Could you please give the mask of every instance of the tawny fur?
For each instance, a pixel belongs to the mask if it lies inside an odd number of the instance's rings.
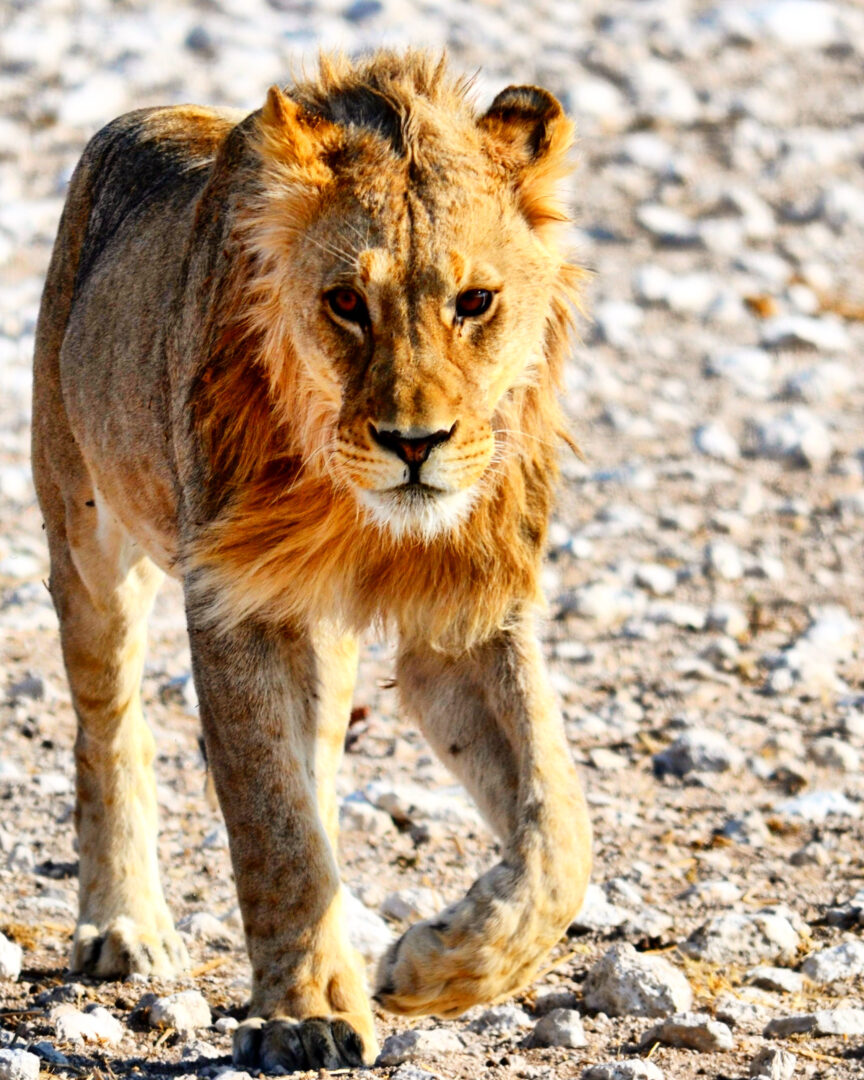
[[[359,64],[324,58],[317,79],[269,93],[263,109],[247,118],[191,106],[141,111],[116,120],[91,141],[73,178],[46,284],[34,363],[34,471],[52,556],[51,585],[76,714],[81,897],[72,968],[104,975],[178,970],[186,960],[158,884],[151,740],[138,701],[146,616],[164,570],[182,579],[205,741],[228,831],[253,973],[251,1016],[234,1041],[237,1062],[259,1068],[338,1067],[375,1059],[375,1033],[360,962],[346,940],[338,872],[334,780],[349,714],[360,630],[377,623],[399,636],[399,693],[440,756],[464,782],[503,841],[503,859],[440,917],[412,927],[382,960],[377,999],[396,1012],[450,1015],[513,991],[529,979],[581,903],[590,864],[588,818],[532,628],[545,533],[557,475],[557,442],[566,435],[556,397],[580,275],[562,256],[558,238],[566,217],[558,193],[573,132],[556,101],[538,88],[510,88],[478,117],[461,82],[427,54],[380,54]],[[380,432],[441,434],[416,474],[378,437]],[[352,288],[369,310],[363,326],[335,317],[326,297],[333,288]],[[470,289],[492,290],[490,310],[477,318],[458,315],[458,297]]]

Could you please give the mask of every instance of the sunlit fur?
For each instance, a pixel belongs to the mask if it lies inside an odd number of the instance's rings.
[[[189,556],[202,570],[201,589],[216,619],[231,625],[254,613],[282,625],[336,615],[353,629],[392,619],[404,637],[417,635],[447,649],[461,649],[506,625],[513,612],[538,601],[537,574],[556,477],[557,440],[564,430],[556,397],[580,272],[559,255],[558,234],[564,219],[557,186],[566,169],[572,127],[560,113],[549,125],[546,152],[535,162],[500,117],[476,118],[464,86],[423,53],[390,63],[385,53],[364,66],[325,60],[317,81],[292,89],[290,100],[272,90],[254,138],[259,164],[254,198],[238,215],[228,273],[222,285],[217,345],[191,396],[192,415],[227,496],[221,512]],[[402,110],[406,156],[400,159],[376,131],[353,132],[363,161],[354,180],[342,161],[339,184],[381,185],[382,214],[386,214],[390,174],[427,167],[426,157],[444,153],[462,155],[468,131],[492,178],[483,177],[515,230],[529,226],[531,250],[548,281],[539,333],[520,342],[521,322],[507,333],[522,357],[516,370],[497,371],[495,356],[481,356],[471,376],[493,400],[486,415],[458,415],[464,444],[436,447],[426,468],[440,474],[445,495],[438,500],[391,488],[405,470],[395,456],[372,445],[366,432],[373,415],[362,412],[345,422],[350,395],[306,311],[318,303],[321,264],[330,248],[352,261],[363,249],[368,224],[322,234],[314,228],[334,175],[328,167],[345,133],[325,119],[308,120],[308,113],[342,93],[370,84]],[[446,388],[430,407],[451,415]],[[445,188],[460,181],[449,174],[427,181]],[[370,159],[382,176],[369,179]],[[378,407],[370,392],[368,410]]]

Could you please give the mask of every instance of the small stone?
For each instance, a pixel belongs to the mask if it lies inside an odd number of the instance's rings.
[[[802,972],[819,985],[827,985],[864,975],[864,943],[856,939],[852,939],[834,947],[810,954],[801,965]]]
[[[642,1058],[619,1059],[612,1062],[595,1064],[587,1067],[582,1071],[580,1080],[664,1080],[664,1074],[654,1062]]]
[[[575,1009],[578,1001],[577,996],[574,992],[556,987],[547,987],[537,991],[533,1003],[533,1011],[536,1016],[543,1016],[557,1008]]]
[[[730,581],[739,581],[744,575],[744,567],[740,552],[736,545],[723,541],[713,541],[706,546],[704,556],[704,563],[707,572],[716,577]]]
[[[704,629],[706,622],[706,612],[693,604],[657,601],[650,604],[644,614],[647,621],[663,625],[672,625],[682,629],[700,631]]]
[[[387,780],[369,782],[363,789],[364,796],[371,804],[388,813],[398,825],[409,825],[427,821],[435,821],[463,828],[480,828],[485,832],[479,813],[469,801],[463,789],[457,786],[432,790],[413,783],[397,783]]]
[[[509,1035],[517,1031],[532,1027],[533,1020],[524,1010],[516,1006],[505,1004],[491,1007],[486,1009],[468,1024],[468,1030],[479,1034],[500,1036]]]
[[[811,404],[819,404],[847,394],[855,385],[857,381],[855,375],[848,366],[837,361],[826,361],[816,366],[806,368],[791,375],[785,382],[782,393],[786,398]]]
[[[744,611],[737,605],[732,603],[716,603],[707,612],[707,625],[709,629],[716,630],[732,638],[739,638],[749,630],[750,626],[748,618]]]
[[[214,1045],[203,1040],[195,1039],[184,1045],[181,1050],[181,1059],[185,1061],[214,1060],[223,1057],[223,1051]]]
[[[579,1011],[565,1008],[553,1009],[539,1020],[529,1038],[529,1045],[539,1047],[560,1047],[577,1048],[588,1045]]]
[[[212,942],[229,942],[234,940],[234,934],[220,919],[208,912],[195,912],[180,919],[177,924],[177,929],[197,941]]]
[[[677,575],[675,571],[667,566],[655,563],[645,563],[638,566],[635,573],[635,581],[639,586],[648,590],[655,596],[666,596],[673,592],[677,584]]]
[[[661,244],[667,246],[691,246],[701,243],[696,223],[678,211],[659,204],[644,204],[637,209],[636,217],[639,224]]]
[[[775,808],[776,813],[793,817],[799,817],[810,822],[819,823],[834,815],[841,816],[859,817],[861,813],[860,807],[847,798],[842,792],[835,790],[814,790],[781,802]]]
[[[0,979],[14,981],[19,977],[22,965],[23,951],[20,945],[8,939],[4,934],[0,933]]]
[[[444,905],[440,894],[431,889],[420,887],[407,887],[387,895],[382,902],[380,909],[383,915],[399,921],[408,921],[424,919],[436,915]]]
[[[32,1044],[30,1048],[33,1053],[37,1054],[42,1061],[50,1065],[69,1065],[69,1060],[67,1056],[53,1046],[50,1042],[44,1040]]]
[[[714,1016],[739,1032],[751,1034],[761,1034],[775,1007],[775,1003],[771,1000],[770,1007],[766,1002],[766,997],[763,992],[751,987],[743,987],[733,992],[721,993],[714,1001]]]
[[[0,1080],[38,1080],[40,1069],[40,1058],[24,1049],[0,1049]]]
[[[151,1027],[162,1028],[172,1028],[182,1032],[190,1032],[210,1026],[211,1022],[210,1008],[206,1000],[198,990],[186,990],[159,998],[151,1005],[149,1013],[149,1023]]]
[[[729,462],[737,461],[740,456],[740,450],[737,442],[722,422],[713,422],[697,428],[693,434],[693,445],[700,453],[717,460]]]
[[[617,348],[625,348],[635,343],[634,333],[642,323],[644,316],[643,310],[636,305],[625,301],[607,300],[597,305],[593,314],[600,339]]]
[[[831,861],[831,854],[824,845],[817,841],[810,841],[791,854],[789,858],[790,863],[795,866],[828,866]]]
[[[630,910],[610,902],[602,888],[591,882],[587,888],[581,909],[575,917],[569,928],[569,933],[607,932],[624,924],[631,915]]]
[[[759,912],[751,914],[728,913],[713,917],[698,927],[680,947],[686,955],[716,964],[734,963],[749,964],[762,960],[791,962],[795,958],[800,940],[797,932],[785,916],[768,912]]]
[[[769,395],[774,368],[774,362],[770,354],[760,349],[749,347],[743,347],[709,354],[704,361],[704,370],[706,375],[726,379],[749,398],[762,399]]]
[[[681,1013],[666,1018],[646,1032],[641,1039],[641,1045],[646,1046],[656,1042],[666,1045],[704,1052],[726,1051],[734,1048],[734,1041],[731,1030],[726,1024],[716,1020],[703,1013]]]
[[[753,453],[759,457],[788,461],[789,463],[810,468],[822,466],[829,460],[833,451],[833,443],[830,433],[822,421],[806,407],[798,406],[779,416],[767,420],[750,422],[749,435]]]
[[[218,1019],[213,1026],[216,1031],[224,1035],[230,1035],[239,1027],[239,1021],[235,1018],[230,1016],[226,1016]]]
[[[369,963],[376,963],[393,942],[393,933],[385,920],[367,906],[349,890],[343,886],[343,898],[345,917],[351,943]]]
[[[820,1010],[810,1014],[801,1014],[779,1018],[769,1021],[763,1032],[765,1037],[785,1037],[792,1034],[807,1033],[819,1036],[836,1035],[853,1036],[864,1035],[864,1009],[849,1007]]]
[[[743,759],[741,753],[721,733],[703,729],[693,729],[684,732],[668,749],[654,755],[653,760],[654,771],[658,776],[671,775],[682,777],[693,771],[702,772],[724,772],[742,767]]]
[[[749,1067],[749,1077],[753,1080],[792,1080],[797,1059],[796,1055],[790,1051],[778,1048],[766,1046],[760,1049],[751,1061]]]
[[[415,1065],[409,1063],[405,1063],[398,1067],[390,1076],[390,1080],[439,1080],[437,1075],[427,1070]]]
[[[827,736],[815,740],[810,750],[810,756],[815,763],[821,766],[844,772],[859,772],[861,765],[861,756],[857,750],[842,739]]]
[[[586,584],[559,598],[559,604],[563,614],[573,613],[583,618],[592,620],[602,627],[609,627],[617,625],[641,612],[645,604],[645,595],[635,590],[611,582],[599,581]]]
[[[612,946],[590,970],[584,984],[584,998],[587,1008],[616,1016],[662,1016],[688,1010],[692,1004],[692,991],[684,974],[662,957],[640,954],[628,943]]]
[[[6,862],[7,869],[20,873],[29,873],[33,871],[35,867],[35,857],[32,848],[27,844],[23,842],[18,842],[14,844]]]
[[[384,836],[396,832],[392,817],[386,812],[371,805],[362,793],[354,793],[343,801],[340,807],[340,828],[359,831],[365,835],[376,836]]]
[[[699,906],[704,905],[726,907],[740,899],[742,892],[739,886],[729,880],[706,880],[695,884],[685,891],[682,897],[690,903]]]
[[[790,993],[799,993],[803,990],[805,983],[804,977],[800,973],[786,968],[761,965],[751,969],[745,975],[750,984],[759,988],[775,992]]]
[[[443,1028],[436,1028],[428,1030],[413,1030],[392,1035],[385,1040],[378,1058],[375,1062],[376,1066],[399,1065],[413,1057],[436,1054],[458,1053],[464,1049],[463,1043],[454,1031]]]
[[[57,1039],[62,1042],[91,1042],[101,1044],[115,1045],[122,1039],[124,1032],[123,1024],[102,1006],[93,1004],[87,1005],[82,1011],[69,1004],[61,1004],[50,1010],[49,1019],[53,1022]]]
[[[851,337],[840,319],[827,316],[819,317],[810,317],[802,315],[786,315],[767,320],[762,326],[762,344],[767,347],[776,349],[809,348],[825,352],[848,352],[852,346]]]

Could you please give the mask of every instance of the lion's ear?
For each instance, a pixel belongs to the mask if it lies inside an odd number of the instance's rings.
[[[532,227],[540,231],[547,225],[568,220],[559,193],[559,185],[562,178],[570,172],[569,151],[573,142],[573,125],[554,96],[541,88],[530,86],[511,86],[499,93],[479,122],[488,155],[509,176],[517,194],[522,211]]]
[[[268,91],[266,101],[259,114],[259,125],[260,146],[265,155],[283,163],[298,166],[308,166],[320,160],[323,151],[336,135],[337,126],[320,117],[307,114],[298,103],[290,98],[277,86],[273,84]]]

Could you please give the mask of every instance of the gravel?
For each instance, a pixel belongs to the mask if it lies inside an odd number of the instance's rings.
[[[0,1048],[33,1056],[63,1080],[90,1073],[154,1080],[195,1072],[245,1080],[206,1055],[230,1056],[232,1025],[245,1014],[250,979],[223,821],[208,796],[180,587],[168,582],[155,603],[142,685],[144,712],[156,738],[160,820],[159,857],[168,903],[186,938],[195,978],[97,983],[64,975],[77,910],[73,767],[74,728],[47,581],[47,555],[29,467],[30,366],[39,298],[68,179],[88,136],[120,110],[187,100],[256,109],[270,82],[284,82],[321,47],[357,52],[384,43],[446,48],[456,70],[474,74],[481,108],[507,83],[545,84],[565,102],[579,128],[578,169],[571,183],[573,261],[590,268],[580,338],[563,376],[565,418],[587,458],[565,455],[543,578],[551,609],[539,628],[572,753],[583,770],[595,839],[595,890],[535,984],[507,1001],[451,1020],[416,1021],[450,1040],[437,1067],[424,1052],[396,1067],[400,1080],[429,1076],[570,1080],[598,1068],[602,1077],[742,1076],[758,1050],[768,1021],[860,1006],[848,945],[864,926],[860,853],[864,844],[864,567],[860,531],[864,511],[862,197],[864,12],[844,0],[735,0],[515,4],[328,0],[171,0],[29,0],[3,9],[0,84],[0,878],[1,965],[21,951],[21,975],[1,981]],[[464,790],[438,765],[392,687],[394,642],[365,639],[349,744],[339,777],[341,866],[348,926],[373,981],[376,959],[427,901],[453,902],[494,859],[494,841]],[[691,978],[696,1001],[669,1002],[669,1014],[696,1008],[733,1028],[737,1049],[693,1051],[663,1044],[649,1059],[625,1059],[651,1022],[586,1005],[589,975],[611,947],[636,946],[636,965],[662,958]],[[800,1077],[831,1069],[808,1054],[840,1058],[844,1079],[864,1078],[860,1035],[831,1034],[829,1021],[811,1021],[795,1043]],[[148,1028],[141,998],[200,990],[216,1023],[192,1035]],[[121,1041],[60,1043],[48,1014],[61,1005],[104,1008],[123,1027]],[[540,1017],[560,1008],[579,1011],[588,1046],[524,1046]],[[712,732],[722,762],[692,743],[684,770],[655,773],[654,760],[691,732]],[[404,1032],[404,1018],[377,1014],[379,1041]],[[768,934],[759,905],[778,902],[788,910]],[[381,905],[396,895],[408,906],[384,920]],[[829,981],[814,981],[796,968],[804,958]],[[716,918],[737,920],[716,936],[704,930]]]

